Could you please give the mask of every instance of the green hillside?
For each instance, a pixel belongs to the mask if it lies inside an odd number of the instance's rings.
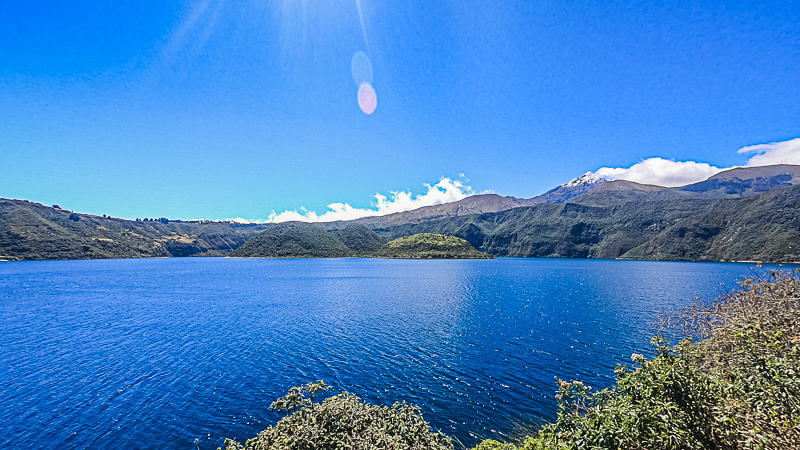
[[[373,253],[385,245],[386,241],[380,237],[372,230],[363,225],[354,223],[348,225],[342,229],[334,232],[336,237],[355,254],[364,254]]]
[[[592,206],[569,203],[557,204],[547,203],[495,213],[456,217],[450,219],[391,227],[375,230],[383,237],[389,239],[420,233],[438,233],[464,238],[478,250],[497,256],[532,257],[605,258],[720,261],[753,260],[779,262],[800,261],[800,186],[791,186],[744,198],[730,199],[692,199],[631,202],[606,206]]]
[[[242,245],[249,236],[272,225],[241,225],[230,223],[181,222],[164,219],[145,221],[135,221],[76,213],[27,201],[0,199],[0,259],[21,260],[157,257],[182,256],[221,256]]]
[[[389,242],[381,249],[375,253],[375,256],[386,258],[441,259],[479,259],[492,258],[492,256],[474,249],[472,245],[464,239],[440,234],[421,233],[410,236],[402,237]]]
[[[313,225],[306,223],[283,223],[253,236],[242,246],[230,253],[230,257],[342,257],[349,256],[354,253],[338,239],[335,234],[327,232]]]
[[[230,257],[326,257],[371,256],[390,258],[491,258],[491,256],[477,251],[463,239],[435,234],[421,234],[405,237],[386,243],[375,233],[362,225],[349,225],[345,228],[336,232],[328,232],[314,225],[303,223],[286,223],[274,227],[254,236],[243,245],[231,253]]]
[[[627,252],[623,257],[635,259],[666,259],[719,261],[730,260],[769,261],[800,261],[800,186],[773,190],[766,193],[740,200],[729,200],[716,203],[709,211],[680,221],[669,227],[652,239]]]

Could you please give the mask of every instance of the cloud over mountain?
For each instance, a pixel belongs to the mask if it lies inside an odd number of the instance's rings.
[[[346,203],[337,202],[329,204],[326,211],[320,214],[303,208],[277,213],[273,211],[266,220],[257,220],[258,223],[270,222],[277,223],[292,221],[315,222],[326,222],[384,215],[412,210],[426,206],[431,206],[458,201],[476,193],[466,182],[463,174],[459,174],[459,180],[443,177],[435,184],[424,184],[426,191],[416,195],[409,191],[401,191],[391,192],[389,196],[378,193],[374,195],[374,201],[371,208],[358,208]],[[682,186],[703,181],[720,172],[734,167],[717,167],[705,162],[672,160],[659,157],[650,157],[628,167],[602,167],[594,171],[587,172],[582,179],[590,179],[625,180],[639,183],[670,187]],[[748,146],[738,150],[739,154],[752,155],[743,166],[757,166],[777,164],[800,164],[800,137],[791,140]],[[248,223],[244,218],[226,219],[238,223]]]
[[[689,184],[704,180],[723,170],[710,164],[691,161],[675,161],[657,157],[653,157],[644,160],[628,168],[617,168],[603,167],[593,173],[609,180],[625,180],[645,184],[651,184],[671,187]]]
[[[374,196],[373,208],[356,208],[347,203],[332,203],[328,205],[328,210],[321,214],[301,208],[300,210],[284,211],[280,213],[272,212],[266,222],[277,223],[291,221],[316,222],[325,222],[341,220],[351,220],[364,217],[377,216],[407,211],[426,206],[430,206],[457,201],[474,194],[473,189],[460,180],[443,177],[435,185],[425,184],[426,192],[415,195],[408,191],[393,191],[388,197],[377,192]]]
[[[746,166],[759,166],[779,164],[789,164],[800,165],[800,137],[786,141],[748,146],[738,150],[738,154],[754,154],[747,162]]]
[[[737,166],[721,168],[706,163],[693,161],[678,161],[655,157],[643,160],[627,168],[619,167],[603,167],[595,171],[586,172],[589,177],[600,177],[610,180],[625,180],[639,183],[670,187],[682,186],[702,181],[720,172]],[[744,166],[760,166],[778,164],[800,164],[800,137],[793,140],[748,146],[738,150],[738,154],[753,154]]]

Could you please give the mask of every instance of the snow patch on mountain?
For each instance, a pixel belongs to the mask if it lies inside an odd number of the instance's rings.
[[[600,184],[605,182],[610,181],[610,179],[591,171],[589,171],[580,177],[572,179],[570,182],[561,185],[561,187],[575,187],[581,185],[591,185]]]

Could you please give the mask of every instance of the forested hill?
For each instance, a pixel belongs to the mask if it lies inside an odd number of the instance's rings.
[[[314,225],[306,223],[284,223],[276,226],[263,232],[256,234],[243,245],[230,254],[234,257],[342,257],[351,256],[353,252],[337,237],[335,233],[328,232]],[[367,229],[369,233],[375,233]]]

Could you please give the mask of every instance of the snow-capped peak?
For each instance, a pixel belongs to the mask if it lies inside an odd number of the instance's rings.
[[[590,171],[580,177],[574,179],[567,183],[560,185],[563,187],[573,187],[584,184],[585,185],[599,184],[610,180],[609,179]]]

